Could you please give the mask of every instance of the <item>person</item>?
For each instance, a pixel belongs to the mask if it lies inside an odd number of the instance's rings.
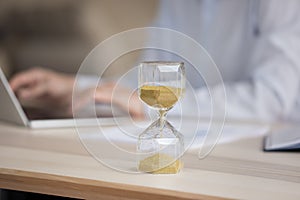
[[[171,0],[161,0],[157,17],[154,22],[155,26],[173,29],[190,36],[205,47],[217,65],[224,80],[226,92],[226,110],[228,118],[243,119],[258,119],[267,121],[286,120],[299,120],[300,102],[300,60],[297,54],[300,50],[300,24],[299,1],[295,0],[282,1],[266,0],[232,0],[228,1],[206,0],[193,0],[189,1]],[[62,74],[51,71],[39,69],[33,69],[16,75],[10,83],[21,102],[37,100],[43,102],[48,102],[44,97],[51,101],[59,102],[59,105],[70,105],[73,77],[71,81]],[[221,85],[215,85],[211,93],[204,87],[199,87],[196,94],[199,99],[201,112],[205,114],[211,96],[217,98],[216,104],[224,104],[225,100],[218,98],[222,89]],[[113,84],[109,85],[103,85],[97,88],[95,95],[90,95],[98,102],[110,102]],[[133,116],[142,116],[144,111],[141,106],[131,106],[129,109]],[[126,109],[125,101],[114,102]],[[141,104],[136,97],[134,105]],[[65,85],[59,89],[58,85]],[[220,110],[214,112],[225,112]]]

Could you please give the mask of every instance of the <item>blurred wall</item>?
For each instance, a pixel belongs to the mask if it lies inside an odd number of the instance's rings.
[[[23,0],[2,0],[0,3],[0,64],[8,74],[34,66],[41,66],[50,68],[65,72],[75,73],[88,52],[99,43],[113,34],[132,28],[141,27],[150,25],[156,12],[157,4],[157,0],[61,0],[57,1]],[[139,55],[132,55],[123,60],[128,66]],[[112,71],[107,74],[112,75],[116,72]]]

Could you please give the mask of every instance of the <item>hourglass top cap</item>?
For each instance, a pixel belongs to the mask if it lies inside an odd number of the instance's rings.
[[[152,64],[154,65],[156,64],[161,65],[159,64],[168,65],[184,65],[184,62],[169,61],[145,61],[140,64],[144,65],[142,64],[147,64],[152,65]]]

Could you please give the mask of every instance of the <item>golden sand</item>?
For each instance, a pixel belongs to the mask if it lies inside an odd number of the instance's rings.
[[[181,88],[170,87],[164,86],[149,86],[145,85],[140,88],[140,97],[144,102],[150,106],[156,107],[159,108],[169,108],[173,106],[178,100],[182,92]]]
[[[179,172],[183,166],[183,164],[181,161],[177,160],[170,156],[165,154],[159,154],[159,153],[142,160],[139,164],[139,170],[145,172],[147,172],[155,174],[175,174]]]

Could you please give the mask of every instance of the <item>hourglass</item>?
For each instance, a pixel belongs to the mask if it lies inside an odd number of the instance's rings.
[[[166,114],[179,100],[184,95],[185,87],[185,73],[184,64],[181,62],[144,62],[139,65],[139,96],[141,100],[151,108],[157,110],[159,114],[159,118],[148,127],[144,132],[139,135],[137,146],[138,158],[138,170],[143,172],[156,173],[178,173],[182,167],[182,163],[179,158],[181,157],[184,148],[183,135],[176,130],[166,119]]]

